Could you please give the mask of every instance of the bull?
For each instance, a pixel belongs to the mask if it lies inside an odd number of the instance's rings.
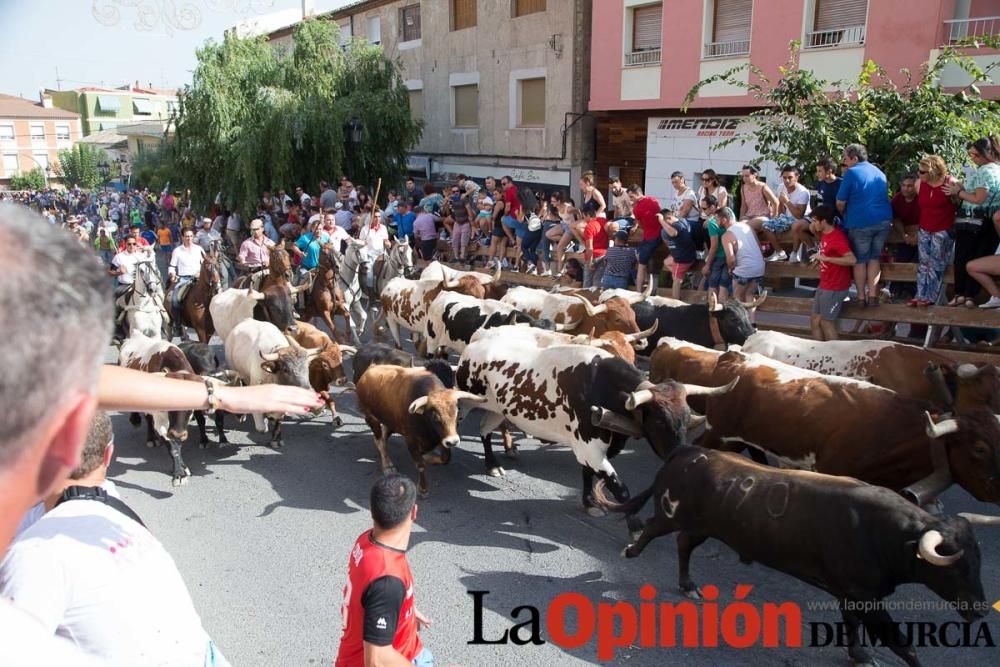
[[[499,300],[505,295],[509,288],[507,284],[501,281],[501,268],[498,264],[493,273],[486,273],[479,271],[460,271],[436,260],[427,264],[420,275],[420,279],[429,279],[443,275],[448,285],[448,289],[457,290],[460,284],[468,285],[468,282],[462,283],[463,279],[470,278],[482,284],[482,295],[478,297]],[[461,292],[476,296],[471,291]]]
[[[347,385],[347,377],[343,368],[343,356],[356,354],[357,348],[344,344],[340,344],[333,340],[323,331],[309,323],[297,321],[297,331],[290,336],[305,349],[318,349],[319,353],[309,361],[309,384],[323,399],[331,414],[331,421],[338,426],[342,425],[342,420],[338,414],[333,400],[330,395],[331,384],[340,387]]]
[[[235,373],[222,368],[218,358],[209,345],[198,342],[188,342],[181,343],[178,347],[185,355],[195,374],[212,377],[224,383],[229,383],[235,379]],[[199,431],[201,448],[205,448],[211,443],[207,435],[205,415],[205,411],[197,410],[194,415]],[[217,409],[214,414],[215,429],[219,444],[229,444],[225,434],[224,423],[225,412]]]
[[[636,333],[640,331],[631,305],[640,302],[648,293],[641,294],[635,293],[629,298],[618,297],[612,298],[599,305],[594,305],[583,296],[546,292],[525,287],[517,287],[509,291],[501,301],[523,312],[531,317],[549,319],[558,324],[578,323],[572,331],[585,332],[593,330],[598,337],[607,331],[619,331],[626,334]]]
[[[400,325],[414,333],[420,335],[426,331],[426,321],[431,303],[440,292],[449,288],[447,278],[442,274],[440,279],[429,279],[413,280],[397,277],[387,283],[380,296],[384,318],[397,348],[401,348]],[[478,281],[467,282],[458,281],[452,291],[482,298],[482,286]]]
[[[743,304],[735,300],[729,300],[724,303],[718,302],[714,294],[709,292],[707,304],[695,304],[679,306],[665,305],[655,305],[646,299],[632,304],[637,324],[645,330],[655,322],[659,323],[657,333],[651,338],[644,354],[649,355],[663,337],[673,337],[707,347],[719,345],[742,345],[756,329],[750,318],[751,313],[764,302],[767,296],[766,292],[751,303]]]
[[[447,464],[451,456],[451,448],[459,444],[460,438],[457,431],[459,401],[482,403],[485,398],[463,391],[446,388],[438,377],[426,369],[386,365],[374,365],[367,368],[357,382],[358,404],[373,434],[383,473],[395,471],[386,451],[387,440],[394,432],[402,435],[418,472],[418,489],[421,494],[427,494],[429,489],[426,471],[426,464]],[[432,454],[439,446],[442,451]]]
[[[655,497],[654,517],[647,521],[639,539],[624,550],[625,557],[636,558],[653,539],[676,532],[680,589],[690,597],[700,597],[689,568],[692,551],[709,538],[716,538],[735,550],[743,563],[757,562],[825,591],[839,600],[849,639],[848,655],[858,664],[876,664],[857,639],[861,625],[911,666],[920,665],[914,651],[884,608],[872,604],[893,593],[900,584],[921,583],[945,600],[954,603],[966,622],[987,614],[980,574],[980,552],[970,522],[960,517],[935,517],[892,492],[851,478],[769,468],[733,454],[682,445],[669,453],[652,486],[625,504],[608,498],[600,482],[595,490],[595,502],[611,511],[633,514]],[[873,606],[873,611],[853,611]]]
[[[274,324],[279,330],[294,333],[297,326],[294,313],[292,296],[306,286],[291,287],[286,283],[269,285],[262,293],[252,289],[242,289],[230,288],[216,295],[208,305],[216,333],[224,342],[235,326],[245,320],[254,318]]]

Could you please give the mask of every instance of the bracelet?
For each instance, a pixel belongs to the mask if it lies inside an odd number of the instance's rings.
[[[204,382],[207,393],[207,402],[208,408],[204,411],[211,416],[214,412],[221,407],[221,400],[216,396],[214,383],[212,379],[205,377]]]

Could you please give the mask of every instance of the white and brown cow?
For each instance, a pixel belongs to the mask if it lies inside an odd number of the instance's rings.
[[[383,473],[395,470],[385,449],[388,439],[394,432],[402,435],[419,474],[418,489],[424,495],[429,489],[426,473],[426,464],[447,464],[451,456],[450,449],[458,445],[460,440],[457,428],[459,402],[483,403],[485,398],[463,391],[447,388],[435,374],[425,369],[376,364],[368,367],[356,382],[359,406],[373,434]],[[438,447],[442,448],[439,454],[431,455]]]
[[[603,350],[583,345],[556,345],[541,348],[536,341],[536,330],[524,327],[500,327],[478,333],[461,356],[457,375],[458,387],[486,397],[485,414],[480,428],[488,470],[500,469],[492,451],[491,434],[505,419],[526,433],[539,439],[569,445],[583,470],[583,505],[593,509],[591,494],[594,477],[602,478],[619,501],[628,498],[628,491],[609,460],[622,450],[627,434],[646,438],[656,454],[662,458],[670,449],[684,442],[691,413],[685,399],[690,395],[725,391],[729,388],[712,389],[668,381],[654,386],[633,366]],[[595,416],[607,418],[601,427],[594,424]],[[638,522],[632,517],[629,528],[638,529]]]
[[[456,290],[479,298],[500,299],[505,295],[509,287],[505,282],[501,281],[501,268],[498,264],[493,273],[487,273],[480,271],[460,271],[436,260],[427,264],[420,275],[420,279],[429,279],[444,275],[449,290]],[[473,280],[481,284],[483,291],[481,295],[467,280]],[[463,286],[462,290],[457,289],[459,285]]]
[[[380,296],[385,320],[397,348],[402,348],[402,340],[400,334],[400,326],[410,330],[411,334],[424,335],[431,304],[436,296],[443,290],[450,290],[482,299],[483,292],[482,284],[475,280],[458,282],[453,289],[448,287],[447,278],[443,274],[440,279],[429,279],[411,280],[400,277],[395,278],[387,283]]]
[[[501,301],[514,307],[533,318],[551,320],[557,324],[577,323],[573,331],[580,332],[594,331],[595,335],[599,336],[607,331],[618,331],[627,334],[640,332],[631,304],[641,302],[649,293],[634,293],[630,298],[614,297],[598,305],[594,305],[583,296],[548,292],[525,287],[517,287],[508,291]]]

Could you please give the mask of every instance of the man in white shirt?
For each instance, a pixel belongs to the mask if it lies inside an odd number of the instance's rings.
[[[198,232],[194,239],[195,243],[203,249],[207,253],[212,252],[212,243],[221,243],[222,239],[221,233],[215,229],[213,219],[206,217],[202,219],[202,227]]]
[[[323,218],[323,230],[329,235],[329,239],[338,253],[343,253],[345,247],[344,242],[352,240],[349,234],[345,229],[336,224],[335,215],[327,213]]]
[[[777,235],[788,231],[796,221],[805,220],[811,212],[809,191],[798,182],[800,173],[798,167],[786,164],[781,175],[784,187],[778,188],[778,206],[776,218],[755,218],[749,221],[751,226],[759,235],[763,241],[769,243],[773,251],[766,261],[782,261],[788,259],[788,254],[782,249]]]
[[[115,297],[123,295],[134,284],[136,267],[139,261],[149,255],[139,247],[136,238],[129,237],[124,241],[125,249],[117,253],[111,261],[111,267],[107,273],[117,278],[118,285],[115,291]]]
[[[359,231],[359,239],[364,242],[369,259],[369,268],[367,274],[367,284],[370,295],[374,287],[374,279],[379,269],[378,260],[382,259],[391,246],[387,225],[382,224],[382,212],[376,208],[371,212],[366,225]]]
[[[168,283],[167,288],[170,293],[170,297],[172,310],[171,317],[174,323],[175,335],[183,336],[181,324],[179,295],[182,287],[187,284],[197,280],[201,270],[201,265],[205,257],[205,253],[202,247],[193,243],[194,234],[192,229],[185,229],[182,234],[182,244],[173,250],[168,268]]]
[[[84,445],[81,463],[68,479],[52,491],[43,502],[48,512],[27,528],[9,550],[0,567],[0,595],[13,599],[17,606],[37,618],[45,632],[69,639],[85,652],[118,666],[169,665],[197,667],[227,664],[203,628],[185,584],[172,558],[131,509],[121,501],[113,484],[105,479],[113,453],[111,421],[105,413],[97,413]]]

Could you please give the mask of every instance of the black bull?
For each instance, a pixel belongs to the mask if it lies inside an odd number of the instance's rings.
[[[758,562],[820,588],[842,602],[873,602],[888,596],[901,584],[923,583],[943,599],[957,604],[966,621],[985,615],[985,598],[980,577],[980,552],[969,521],[960,517],[936,518],[887,489],[849,478],[770,468],[749,461],[739,455],[683,445],[670,452],[651,487],[626,504],[610,500],[602,486],[595,487],[595,501],[604,508],[629,514],[637,511],[651,498],[655,498],[655,516],[647,521],[639,539],[625,550],[626,557],[637,557],[652,539],[678,531],[679,586],[685,593],[697,598],[697,587],[688,573],[692,551],[710,537],[730,545],[744,563]],[[858,663],[870,658],[857,642],[860,625],[887,644],[910,665],[917,665],[916,655],[884,609],[869,612],[841,611],[849,631],[849,654]]]

